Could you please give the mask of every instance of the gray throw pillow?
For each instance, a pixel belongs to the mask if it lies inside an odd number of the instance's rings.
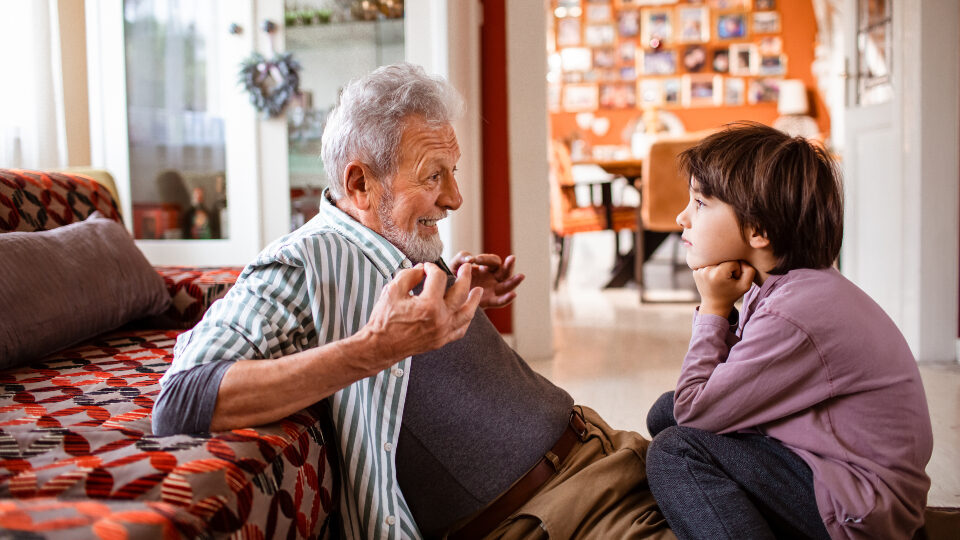
[[[142,317],[161,313],[169,306],[170,298],[162,278],[151,266],[122,225],[95,211],[87,220],[46,231],[32,232],[13,232],[0,234],[0,369],[30,363],[54,352]]]

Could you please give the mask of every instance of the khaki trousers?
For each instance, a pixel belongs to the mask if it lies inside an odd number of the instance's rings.
[[[649,490],[645,469],[645,455],[649,442],[636,432],[613,430],[594,410],[579,406],[582,410],[587,426],[587,440],[577,444],[561,465],[560,470],[541,487],[530,500],[498,526],[487,538],[517,539],[631,539],[636,538],[675,539]]]

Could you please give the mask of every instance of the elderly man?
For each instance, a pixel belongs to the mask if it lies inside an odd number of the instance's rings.
[[[644,462],[647,442],[635,433],[612,430],[590,408],[574,407],[571,396],[534,372],[504,342],[479,307],[500,307],[512,301],[523,275],[512,275],[513,258],[461,253],[454,259],[455,278],[440,259],[442,248],[436,223],[462,204],[455,174],[460,153],[451,123],[461,107],[459,96],[447,83],[408,63],[381,68],[346,86],[324,129],[322,156],[331,180],[315,219],[266,248],[244,271],[226,298],[214,304],[201,322],[178,339],[173,365],[164,377],[153,420],[155,433],[227,430],[276,421],[320,400],[329,398],[339,441],[344,535],[350,538],[483,537],[543,538],[672,536],[647,489]]]

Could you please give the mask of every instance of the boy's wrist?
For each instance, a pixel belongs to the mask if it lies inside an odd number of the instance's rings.
[[[728,318],[733,308],[733,304],[729,304],[710,302],[702,302],[698,310],[701,315],[716,315],[726,319]]]

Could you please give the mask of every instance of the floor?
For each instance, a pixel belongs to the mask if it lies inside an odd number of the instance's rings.
[[[594,408],[614,427],[634,430],[647,436],[644,420],[649,407],[664,392],[674,387],[690,335],[690,322],[695,303],[639,304],[636,288],[601,290],[595,278],[612,268],[612,236],[608,232],[576,236],[567,275],[553,299],[555,355],[551,359],[530,361],[533,367],[570,393],[577,402]],[[932,480],[928,506],[960,506],[960,364],[934,365],[925,364],[920,366],[933,424],[934,450],[927,472]],[[670,266],[668,262],[670,246],[665,246],[654,256],[663,263],[648,266],[647,280],[654,287],[669,285]],[[675,276],[688,295],[695,290],[688,272],[682,269]]]

